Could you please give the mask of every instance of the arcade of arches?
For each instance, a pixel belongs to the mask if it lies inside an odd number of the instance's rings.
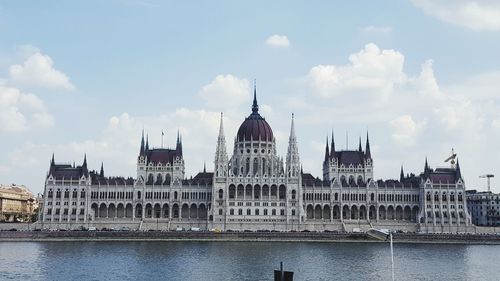
[[[419,206],[412,206],[414,207],[397,205],[395,208],[391,205],[387,206],[383,205],[377,207],[373,205],[368,206],[362,205],[344,205],[341,209],[339,205],[332,205],[334,206],[317,204],[316,205],[308,204],[306,208],[306,218],[309,220],[366,220],[374,221],[379,220],[393,220],[413,222],[417,222],[419,210]]]
[[[206,219],[208,215],[208,209],[211,207],[209,203],[207,207],[204,203],[198,204],[190,204],[185,203],[180,206],[178,203],[170,205],[166,203],[162,205],[158,203],[154,204],[148,203],[143,206],[140,202],[134,206],[129,203],[125,205],[121,203],[117,204],[111,203],[107,205],[103,203],[99,204],[95,203],[91,205],[95,218],[104,219],[134,219],[132,218],[141,219]]]

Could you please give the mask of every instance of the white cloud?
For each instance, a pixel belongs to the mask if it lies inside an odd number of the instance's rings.
[[[413,4],[417,7],[421,9],[426,13],[442,21],[471,29],[476,30],[487,30],[496,31],[500,30],[500,2],[493,0],[412,0]]]
[[[406,75],[403,71],[404,57],[401,53],[393,50],[381,50],[377,45],[370,43],[365,46],[363,50],[349,56],[349,64],[341,66],[331,65],[318,65],[313,67],[309,72],[306,79],[309,85],[309,89],[312,93],[324,98],[336,97],[347,95],[360,101],[372,103],[379,103],[387,99],[387,95],[391,93],[398,85],[407,81]]]
[[[66,74],[54,68],[52,59],[48,56],[39,52],[35,52],[26,59],[23,64],[15,64],[9,67],[9,82],[14,85],[32,87],[42,87],[51,89],[74,90],[75,88]],[[29,52],[33,51],[33,47],[27,49]]]
[[[390,121],[390,125],[392,130],[392,134],[391,136],[394,142],[395,142],[399,145],[406,146],[412,146],[416,144],[416,139],[426,124],[425,120],[418,122],[413,120],[412,116],[408,115],[402,115]]]
[[[221,110],[234,107],[250,100],[250,90],[249,81],[246,79],[241,79],[228,73],[227,75],[219,75],[209,84],[204,86],[198,94],[205,100],[207,105],[211,108],[217,108]]]
[[[387,26],[381,26],[367,25],[369,26],[362,27],[360,30],[365,33],[375,33],[384,34],[388,34],[392,32],[392,28]]]
[[[286,47],[285,48],[290,46],[290,43],[288,38],[284,35],[278,35],[276,34],[271,36],[266,39],[266,43],[268,46],[280,48]]]
[[[23,93],[18,89],[1,85],[0,86],[0,134],[15,133],[23,132],[31,128],[35,129],[52,127],[54,122],[52,115],[48,113],[44,103],[36,95]]]

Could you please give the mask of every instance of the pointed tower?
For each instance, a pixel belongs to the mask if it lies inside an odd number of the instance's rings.
[[[365,155],[365,157],[371,159],[371,152],[370,148],[369,135],[367,130],[366,140]]]
[[[149,149],[149,147],[148,134],[146,135],[146,139],[145,150],[148,151]]]
[[[402,183],[405,177],[403,169],[403,165],[401,165],[400,174],[400,182]]]
[[[139,156],[144,156],[145,154],[145,149],[144,134],[144,130],[142,130],[141,144],[140,148],[140,152]]]
[[[50,164],[49,173],[49,175],[53,175],[55,172],[55,161],[54,154],[53,152]]]
[[[257,114],[259,109],[258,102],[257,104],[256,91],[256,83],[254,80],[254,95],[252,107],[252,113],[256,113]]]
[[[329,151],[328,136],[326,138],[325,156],[324,159],[324,164],[328,163],[330,156]]]
[[[226,149],[226,145],[224,131],[223,118],[223,114],[221,111],[220,120],[219,133],[217,143],[215,158],[214,162],[215,176],[218,177],[223,177],[227,176],[228,157]]]
[[[292,112],[291,126],[289,139],[289,143],[287,152],[286,161],[286,167],[287,175],[289,178],[298,177],[300,176],[299,171],[300,173],[300,159],[298,149],[294,123],[294,115]]]
[[[104,177],[104,173],[103,162],[101,162],[101,166],[100,173],[99,172],[100,177],[104,178],[102,177]]]
[[[459,162],[457,157],[456,164],[456,180],[461,179],[462,179],[460,167]]]
[[[360,152],[362,152],[362,148],[361,137],[359,137],[359,141],[358,150]]]
[[[182,157],[182,137],[180,133],[180,130],[178,129],[177,139],[176,146],[176,150],[178,154]]]
[[[88,170],[87,165],[86,152],[84,155],[84,160],[82,166],[82,174],[86,176],[87,178],[88,176]]]
[[[335,148],[334,133],[332,129],[331,147],[330,148],[330,158],[335,158],[336,154]]]

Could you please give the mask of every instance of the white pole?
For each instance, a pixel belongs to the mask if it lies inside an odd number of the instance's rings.
[[[394,264],[393,247],[393,243],[392,232],[388,235],[390,235],[390,243],[391,259],[391,265],[392,281],[396,280],[395,279],[394,274]]]

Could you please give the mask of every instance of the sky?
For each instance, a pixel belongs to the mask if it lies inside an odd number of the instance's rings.
[[[36,193],[42,191],[52,152],[57,162],[81,164],[86,153],[90,169],[99,169],[102,162],[108,176],[135,176],[142,128],[148,134],[151,147],[161,147],[161,130],[165,132],[164,147],[173,147],[178,129],[182,135],[187,178],[201,171],[204,163],[212,171],[220,117],[223,111],[227,148],[231,152],[238,127],[250,113],[252,89],[255,79],[260,110],[273,129],[279,154],[285,157],[290,127],[291,113],[295,114],[296,133],[304,172],[321,177],[325,142],[334,132],[337,149],[356,148],[361,136],[363,144],[369,131],[376,179],[398,178],[402,164],[406,173],[421,173],[427,156],[431,167],[441,167],[453,148],[457,154],[467,188],[483,190],[487,184],[478,176],[489,173],[500,176],[498,144],[500,140],[500,2],[492,0],[320,1],[198,1],[113,0],[107,1],[0,1],[0,184],[23,184]],[[500,192],[498,180],[492,179],[492,190]]]

